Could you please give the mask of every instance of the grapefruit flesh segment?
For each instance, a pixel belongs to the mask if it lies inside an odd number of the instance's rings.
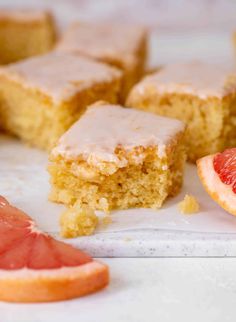
[[[216,166],[217,160],[215,157],[219,157],[219,153],[215,155],[210,155],[202,158],[197,161],[197,165],[198,173],[200,179],[204,187],[208,193],[212,198],[214,200],[224,209],[231,214],[236,215],[236,195],[233,190],[234,181],[232,180],[230,185],[229,182],[230,174],[229,172],[233,170],[226,171],[227,163],[221,159],[218,159],[219,162]],[[233,162],[228,161],[228,165],[231,167]],[[226,177],[222,178],[226,173],[228,173]],[[227,181],[227,183],[224,183],[224,180]]]
[[[213,161],[214,169],[218,174],[222,182],[228,185],[232,185],[232,190],[235,194],[236,192],[236,148],[231,148],[233,149],[228,149],[221,153],[216,154]]]
[[[37,229],[33,220],[27,215],[20,210],[10,205],[4,198],[0,196],[0,300],[15,302],[41,302],[63,300],[81,296],[98,290],[106,286],[109,281],[109,274],[107,266],[94,260],[87,254],[67,244],[57,240]]]

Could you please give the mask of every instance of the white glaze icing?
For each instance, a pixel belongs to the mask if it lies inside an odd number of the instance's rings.
[[[46,55],[35,57],[13,64],[0,68],[0,75],[3,75],[8,78],[21,83],[24,87],[38,90],[44,93],[53,99],[55,103],[59,103],[72,97],[80,91],[102,82],[110,82],[115,79],[120,78],[121,73],[116,69],[101,63],[95,62],[87,58],[72,54],[58,53],[53,52]]]
[[[67,30],[58,45],[57,50],[61,51],[79,53],[90,56],[97,59],[103,60],[110,59],[122,61],[126,61],[133,60],[133,58],[139,48],[141,42],[146,35],[146,30],[140,26],[109,24],[79,23],[74,23]]]
[[[129,151],[136,147],[142,146],[144,147],[153,146],[157,147],[158,154],[161,158],[165,156],[166,148],[172,139],[180,132],[184,131],[185,125],[180,121],[129,108],[124,108],[117,105],[92,105],[86,112],[61,138],[57,147],[52,151],[53,155],[61,155],[67,159],[72,159],[81,158],[90,164],[97,165],[101,162],[114,162],[120,167],[126,166],[128,160],[120,160],[114,152],[116,148],[120,146],[127,151]],[[137,163],[143,162],[142,155],[137,155]]]
[[[137,93],[141,96],[145,96],[146,88],[151,87],[157,90],[157,92],[161,94],[168,93],[180,93],[196,95],[202,99],[206,99],[209,97],[217,97],[221,98],[231,92],[236,90],[236,74],[233,69],[226,65],[218,64],[216,65],[197,61],[179,64],[171,64],[164,67],[160,71],[146,77],[135,87],[131,95]]]
[[[43,21],[50,15],[48,11],[44,10],[30,10],[24,9],[26,10],[18,9],[20,10],[14,9],[0,9],[0,20],[7,20],[19,22],[27,22]]]

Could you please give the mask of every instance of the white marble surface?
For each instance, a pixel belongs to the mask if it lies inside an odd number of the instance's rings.
[[[65,302],[42,304],[10,304],[0,303],[0,322],[7,322],[109,322],[224,322],[234,322],[236,315],[236,259],[149,259],[105,259],[111,270],[111,284],[104,291],[82,298]]]

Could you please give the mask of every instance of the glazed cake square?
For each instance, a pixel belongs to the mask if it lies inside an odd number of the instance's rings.
[[[1,9],[0,12],[0,63],[4,64],[13,62],[32,56],[43,54],[52,49],[56,39],[56,34],[54,21],[52,16],[48,11],[38,10],[5,10]]]
[[[158,72],[146,77],[133,88],[127,100],[127,105],[157,114],[178,119],[184,121],[187,125],[186,141],[188,158],[193,162],[202,157],[209,154],[213,154],[228,147],[236,146],[236,74],[228,67],[218,64],[217,65],[200,62],[191,62],[181,64],[167,65]]]
[[[95,210],[101,210],[108,212],[113,209],[123,209],[135,207],[143,207],[160,208],[167,197],[174,195],[179,191],[182,183],[185,158],[184,136],[185,126],[181,121],[158,116],[138,110],[100,102],[89,107],[84,115],[61,137],[57,146],[51,151],[49,169],[52,187],[50,197],[51,201],[60,202],[70,205],[75,203],[87,206]]]
[[[143,27],[137,26],[97,23],[73,23],[64,34],[58,44],[57,50],[67,52],[85,55],[102,62],[110,64],[121,69],[124,76],[122,86],[121,100],[125,98],[130,89],[141,77],[144,71],[147,49],[147,32]]]
[[[96,62],[87,58],[71,54],[57,53],[51,53],[46,55],[32,58],[27,60],[0,68],[0,126],[6,131],[17,136],[32,145],[46,149],[50,149],[61,135],[78,119],[88,105],[98,100],[105,99],[113,103],[117,101],[120,84],[121,75],[120,71],[104,64]]]

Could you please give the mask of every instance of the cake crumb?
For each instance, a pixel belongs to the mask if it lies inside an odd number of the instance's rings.
[[[188,215],[199,212],[199,204],[196,198],[192,195],[190,195],[186,194],[184,198],[178,205],[178,207],[181,213],[184,214]]]
[[[106,216],[102,218],[102,224],[106,226],[112,223],[112,219],[110,215],[106,215]]]
[[[80,236],[87,236],[93,234],[94,231],[97,226],[98,222],[98,218],[95,214],[94,210],[90,208],[76,204],[75,204],[63,212],[60,218],[60,229],[61,227],[60,234],[61,236],[67,238],[72,238]]]
[[[128,242],[132,240],[133,239],[129,237],[125,237],[124,240],[124,241]]]

